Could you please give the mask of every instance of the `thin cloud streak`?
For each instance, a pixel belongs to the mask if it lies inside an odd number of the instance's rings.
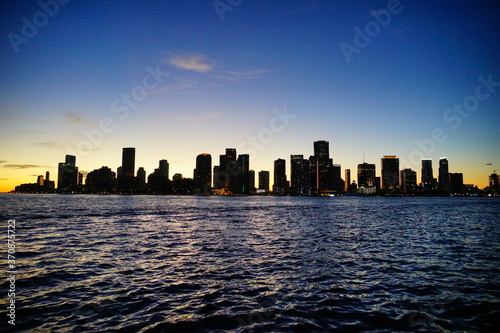
[[[180,69],[194,71],[202,73],[208,72],[213,69],[213,65],[206,62],[203,56],[198,55],[196,56],[178,56],[167,59],[167,63],[168,63]]]

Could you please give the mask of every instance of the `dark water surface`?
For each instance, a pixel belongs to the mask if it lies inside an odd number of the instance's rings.
[[[500,200],[496,198],[384,198],[216,197],[33,195],[0,195],[0,218],[6,236],[8,219],[16,219],[16,256],[18,273],[16,283],[16,331],[59,332],[215,332],[232,331],[237,332],[412,331],[498,331],[500,327]],[[8,282],[2,278],[0,330],[8,330],[6,311]],[[7,258],[7,240],[4,236],[2,257]],[[7,262],[2,260],[2,271],[6,277]]]

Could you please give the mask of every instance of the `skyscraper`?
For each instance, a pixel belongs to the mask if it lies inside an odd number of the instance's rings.
[[[283,159],[278,159],[274,161],[274,180],[273,193],[276,194],[281,195],[285,194],[287,181],[286,180],[286,161]]]
[[[249,174],[248,172],[249,178],[249,192],[251,193],[255,192],[255,171],[253,170],[249,170]]]
[[[381,159],[382,169],[382,178],[381,180],[383,189],[390,189],[392,190],[399,186],[399,159],[394,155],[386,155]]]
[[[136,191],[135,165],[135,148],[127,147],[129,148],[123,148],[122,155],[122,161],[121,172],[119,172],[118,184],[119,192],[124,193],[132,193]]]
[[[259,174],[259,190],[262,190],[266,192],[266,193],[269,192],[270,178],[270,172],[268,171],[260,171]]]
[[[231,181],[233,185],[233,193],[242,194],[248,194],[250,189],[249,180],[249,154],[239,154],[237,160],[237,165],[233,168],[235,171],[231,177]]]
[[[167,160],[164,159],[159,161],[159,170],[161,174],[168,178],[169,178],[169,164]]]
[[[450,186],[449,171],[448,161],[446,157],[442,157],[439,161],[439,178],[438,176],[439,189],[446,192],[450,190]]]
[[[336,191],[337,184],[339,183],[341,178],[334,175],[333,159],[329,157],[329,141],[320,140],[314,142],[314,156],[311,156],[309,160],[312,182],[311,191],[316,194],[327,193]]]
[[[66,155],[64,163],[59,163],[58,168],[58,182],[57,191],[60,193],[72,193],[76,191],[78,180],[78,169],[76,166],[76,157],[72,155]]]
[[[432,159],[422,159],[421,181],[423,190],[428,191],[432,189],[433,187],[434,182],[432,164]]]
[[[349,186],[351,185],[351,176],[350,169],[345,169],[345,182],[344,191],[348,192],[347,191],[349,190]]]
[[[463,181],[463,174],[461,173],[451,173],[449,174],[450,178],[450,187],[451,193],[459,194],[463,193],[465,189]]]
[[[408,168],[406,169],[401,170],[400,174],[401,182],[401,189],[403,193],[410,193],[415,192],[415,191],[417,187],[417,176],[416,172],[411,169]]]
[[[202,153],[197,156],[196,161],[196,167],[194,175],[195,188],[199,194],[209,194],[211,187],[211,180],[212,174],[211,176],[212,166],[212,158],[210,154],[206,153]]]
[[[304,177],[304,173],[308,174],[309,172],[305,165],[305,161],[303,155],[291,155],[290,160],[290,165],[291,169],[290,178],[291,182],[290,187],[290,193],[293,195],[301,195],[305,194],[304,191],[304,183],[308,179]]]
[[[129,148],[123,148],[122,157],[122,175],[125,176],[130,177],[134,177],[135,173],[135,148]]]
[[[358,187],[362,188],[363,187],[371,187],[375,186],[375,172],[376,174],[375,164],[370,164],[365,162],[361,164],[358,164]]]

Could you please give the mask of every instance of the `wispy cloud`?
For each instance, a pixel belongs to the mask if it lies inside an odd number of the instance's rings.
[[[11,179],[5,178],[0,178],[0,181],[7,181]]]
[[[0,164],[3,164],[8,162],[4,160],[0,160]]]
[[[81,115],[77,113],[71,113],[67,112],[69,113],[64,113],[64,117],[65,116],[68,123],[74,125],[78,125],[90,127],[95,126],[98,124],[94,121],[90,121],[86,119]]]
[[[48,167],[46,166],[41,165],[23,164],[8,164],[4,165],[5,168],[18,169],[24,169],[37,168]]]
[[[58,142],[52,141],[49,141],[45,142],[37,142],[30,144],[37,147],[50,148],[57,149],[66,148],[66,146]]]
[[[200,55],[188,55],[186,56],[177,56],[167,59],[167,63],[168,63],[176,67],[181,69],[194,71],[203,73],[211,71],[213,68],[213,64],[208,63],[204,57]]]
[[[222,112],[215,110],[214,111],[208,112],[200,115],[195,118],[196,121],[202,121],[206,119],[214,118],[218,118],[222,116]]]
[[[234,81],[246,79],[255,79],[262,78],[264,73],[265,74],[271,72],[273,72],[269,70],[255,70],[246,72],[229,71],[222,75],[217,76],[214,78],[218,79],[230,81]]]

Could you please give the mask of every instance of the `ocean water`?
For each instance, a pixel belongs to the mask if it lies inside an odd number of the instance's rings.
[[[33,332],[234,332],[424,331],[428,332],[461,331],[498,332],[500,327],[500,200],[496,198],[384,198],[332,197],[220,197],[49,195],[0,195],[0,219],[6,236],[8,219],[16,219],[16,326],[7,324],[8,280],[1,280],[0,331]],[[2,254],[7,258],[7,238],[3,237]],[[2,260],[2,273],[7,276],[7,260]]]

